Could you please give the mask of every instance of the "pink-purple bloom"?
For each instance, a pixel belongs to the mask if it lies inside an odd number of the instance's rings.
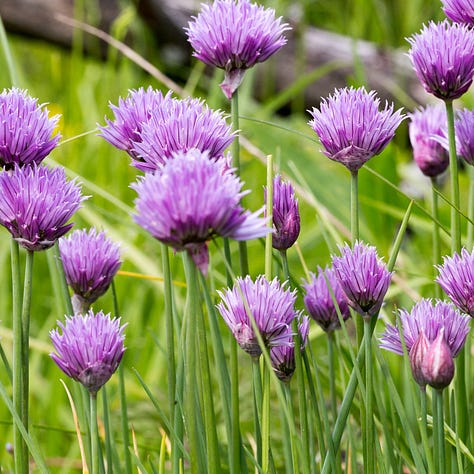
[[[332,256],[332,263],[335,275],[348,300],[349,305],[364,318],[369,318],[378,314],[391,281],[392,273],[388,271],[386,265],[378,255],[375,247],[357,241],[352,248],[348,245],[339,248],[341,256]]]
[[[179,251],[186,250],[204,274],[207,270],[208,258],[207,241],[217,236],[226,237],[237,240],[248,240],[265,236],[271,231],[264,218],[260,217],[263,209],[253,213],[243,209],[240,203],[242,196],[248,193],[242,191],[243,183],[222,160],[209,159],[208,153],[194,149],[186,153],[175,153],[165,167],[153,174],[147,174],[131,187],[139,194],[135,201],[136,212],[135,221],[157,239]]]
[[[309,124],[317,134],[324,149],[323,152],[327,157],[344,165],[352,172],[358,171],[370,158],[381,153],[392,139],[397,128],[405,117],[400,110],[394,111],[394,106],[387,103],[383,109],[379,111],[380,99],[376,97],[375,91],[367,92],[363,87],[358,89],[350,88],[336,89],[334,94],[322,100],[319,109],[315,108],[309,111],[313,118]]]
[[[245,70],[260,62],[264,62],[287,42],[284,33],[290,27],[279,18],[275,18],[275,10],[251,3],[247,0],[216,0],[211,4],[203,4],[198,16],[193,18],[186,29],[189,41],[194,50],[194,56],[206,64],[224,69],[226,77],[220,87],[229,100],[242,81]]]
[[[457,155],[461,157],[470,165],[474,165],[474,111],[466,109],[456,112],[455,128],[455,132]]]
[[[347,298],[335,274],[334,270],[327,265],[324,269],[318,267],[317,274],[311,273],[309,281],[304,283],[303,287],[305,291],[304,299],[304,303],[310,316],[313,318],[324,331],[330,332],[340,328],[340,321],[338,315],[338,309],[344,321],[350,318],[350,310],[348,305]]]
[[[37,99],[32,97],[24,90],[13,88],[0,92],[0,167],[11,170],[15,165],[20,166],[34,164],[40,164],[44,159],[56,146],[60,138],[60,133],[53,135],[59,119],[58,114],[50,118],[47,110],[43,105],[39,104]]]
[[[439,141],[439,137],[445,136],[447,124],[446,111],[445,107],[441,103],[436,105],[429,105],[424,108],[421,108],[410,114],[409,133],[410,140],[413,150],[413,156],[416,163],[424,175],[432,178],[442,174],[447,168],[449,164],[449,153]]]
[[[89,309],[90,305],[106,292],[110,285],[121,264],[119,245],[108,238],[104,232],[98,232],[94,227],[89,230],[76,230],[68,236],[59,239],[59,250],[67,282],[73,291],[72,301],[75,312],[85,313]]]
[[[416,73],[425,90],[440,99],[448,101],[461,97],[469,88],[472,82],[474,73],[474,32],[469,26],[456,23],[452,24],[446,20],[439,23],[429,22],[420,32],[407,39],[411,46],[408,54],[411,60]]]
[[[448,18],[454,22],[468,25],[472,27],[474,24],[474,4],[473,0],[441,0],[443,5],[443,10]]]
[[[0,201],[0,224],[6,228],[20,245],[29,250],[36,251],[46,249],[54,245],[55,241],[66,233],[73,225],[69,220],[79,208],[81,203],[85,199],[81,194],[80,186],[73,180],[68,181],[62,168],[52,168],[34,165],[22,167],[15,167],[12,171],[0,171],[0,193],[3,197]]]
[[[121,325],[120,317],[111,319],[110,314],[105,314],[101,311],[95,314],[91,309],[86,315],[78,314],[66,318],[65,324],[58,321],[58,327],[50,332],[50,337],[56,352],[50,354],[51,358],[65,374],[84,385],[91,394],[95,395],[102,386],[107,382],[118,367],[125,350],[124,343],[124,331],[125,325]]]
[[[220,313],[241,348],[253,357],[260,357],[261,349],[256,335],[252,326],[251,318],[253,318],[263,340],[265,346],[269,348],[277,346],[293,346],[293,341],[289,336],[292,320],[299,315],[294,308],[296,297],[296,292],[289,289],[285,283],[281,284],[276,278],[271,281],[260,275],[254,282],[249,275],[244,278],[238,277],[233,288],[217,292],[222,300],[217,306]]]

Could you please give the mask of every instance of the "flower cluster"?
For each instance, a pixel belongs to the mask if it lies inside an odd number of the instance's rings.
[[[441,0],[443,5],[443,10],[448,18],[454,22],[458,23],[465,24],[471,27],[474,26],[474,3],[470,0]]]

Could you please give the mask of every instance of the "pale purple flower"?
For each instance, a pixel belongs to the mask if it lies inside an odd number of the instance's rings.
[[[59,116],[49,117],[48,110],[42,105],[38,104],[38,100],[28,95],[27,91],[13,88],[8,90],[4,89],[0,96],[0,167],[11,170],[15,165],[20,166],[29,165],[34,163],[39,164],[56,146],[60,138],[60,133],[53,135],[54,131],[58,124]]]
[[[443,145],[439,142],[439,138],[445,136],[447,124],[446,110],[443,104],[429,105],[424,108],[421,108],[409,115],[410,120],[409,127],[409,136],[413,151],[413,156],[416,163],[424,175],[432,178],[442,174],[447,168],[449,164],[449,156],[448,152]]]
[[[410,366],[412,371],[413,377],[423,390],[426,388],[427,382],[423,369],[423,363],[431,344],[427,339],[425,335],[423,330],[421,330],[417,338],[413,344],[409,353]]]
[[[242,191],[243,183],[223,161],[209,159],[208,153],[194,149],[186,153],[175,153],[165,167],[153,174],[147,174],[131,187],[139,194],[135,201],[136,212],[135,221],[157,239],[178,251],[187,250],[201,270],[206,274],[208,258],[207,241],[217,236],[226,237],[237,240],[248,240],[265,236],[271,231],[264,218],[260,217],[263,209],[253,213],[243,209],[239,201],[247,192]]]
[[[104,232],[98,232],[94,227],[89,230],[76,230],[66,237],[59,239],[59,247],[61,259],[64,269],[67,282],[73,291],[72,300],[75,312],[84,313],[89,309],[90,305],[106,292],[110,285],[121,264],[119,245],[108,238]]]
[[[441,329],[444,329],[444,337],[453,357],[458,355],[464,344],[469,331],[470,318],[466,315],[462,314],[450,303],[444,301],[427,299],[422,299],[414,305],[410,313],[404,309],[399,310],[399,318],[402,326],[401,328],[408,355],[422,331],[430,344],[436,339]],[[386,330],[380,339],[380,347],[403,356],[403,348],[398,321],[396,326],[391,325],[387,325]]]
[[[448,256],[443,256],[443,264],[435,267],[439,270],[439,274],[435,281],[439,284],[444,291],[459,309],[473,317],[474,317],[474,250],[470,253],[466,248],[462,248],[460,256],[458,253],[454,253],[452,257]]]
[[[443,5],[443,10],[448,18],[454,22],[459,23],[465,24],[469,26],[474,26],[474,0],[441,0]]]
[[[107,382],[118,367],[125,350],[124,343],[124,329],[126,325],[120,325],[120,318],[111,319],[110,314],[105,314],[101,311],[95,314],[91,309],[86,315],[78,314],[66,318],[65,324],[58,321],[58,327],[50,332],[50,337],[56,352],[49,355],[66,375],[83,384],[90,393],[95,395],[102,386]]]
[[[280,346],[284,345],[289,346],[293,345],[292,339],[288,337],[292,321],[298,314],[294,308],[296,297],[296,291],[291,291],[285,283],[281,284],[276,278],[269,282],[262,274],[254,282],[248,274],[244,279],[238,277],[233,288],[217,292],[223,301],[216,306],[241,348],[253,357],[258,357],[261,353],[261,349],[251,323],[251,317],[253,318],[266,347]]]
[[[424,26],[421,32],[408,38],[411,47],[408,53],[416,73],[425,90],[440,99],[448,101],[461,97],[469,88],[472,82],[474,73],[474,31],[467,26],[456,23],[452,24],[446,20],[439,23],[430,22]]]
[[[381,153],[394,136],[397,128],[405,117],[400,110],[394,111],[394,105],[386,103],[383,109],[379,111],[380,99],[376,97],[375,91],[367,92],[363,87],[358,89],[350,88],[336,89],[334,94],[322,100],[319,109],[315,108],[308,112],[314,117],[309,124],[317,134],[324,148],[323,152],[327,157],[344,165],[352,172],[359,170],[370,158]]]
[[[336,306],[333,300],[335,300],[340,313],[344,321],[350,318],[350,312],[346,296],[339,283],[334,271],[331,267],[327,266],[323,269],[318,266],[317,274],[310,273],[310,281],[302,283],[305,291],[304,299],[304,303],[310,315],[324,331],[330,332],[341,327]]]
[[[229,100],[242,81],[246,69],[266,60],[283,46],[287,41],[283,33],[290,28],[286,23],[282,23],[282,18],[275,18],[275,10],[251,3],[247,0],[216,0],[211,4],[203,4],[200,13],[188,25],[185,29],[190,43],[194,50],[193,55],[206,64],[224,69],[226,77],[220,87]]]
[[[390,284],[392,273],[389,272],[384,262],[379,258],[375,247],[357,241],[352,248],[347,244],[343,247],[339,247],[342,256],[333,256],[332,261],[334,272],[337,279],[348,300],[349,305],[364,318],[369,318],[378,314],[383,302],[386,293]]]
[[[293,187],[290,182],[281,181],[281,176],[275,175],[273,182],[273,227],[274,231],[272,235],[272,247],[278,250],[286,250],[292,246],[296,241],[300,232],[300,216],[298,206],[298,201],[295,195]],[[265,202],[266,200],[266,187],[265,189]]]
[[[274,371],[279,380],[288,383],[291,379],[295,369],[294,335],[290,327],[288,330],[288,339],[289,345],[283,345],[271,347],[270,352],[271,363]],[[298,330],[300,342],[300,351],[303,351],[307,343],[309,331],[309,318],[306,316],[302,316],[298,322]]]
[[[456,112],[455,132],[457,155],[461,157],[470,165],[474,165],[474,111],[465,109]]]
[[[231,126],[227,124],[223,112],[211,110],[199,99],[188,98],[183,100],[176,99],[164,100],[154,108],[153,112],[148,121],[143,123],[139,139],[134,141],[132,149],[133,154],[139,158],[134,164],[139,169],[146,172],[153,172],[161,166],[176,152],[186,152],[194,148],[202,152],[207,151],[210,158],[223,158],[225,149],[232,143],[235,135],[232,131]]]
[[[36,251],[46,249],[54,245],[55,241],[67,232],[74,225],[69,220],[79,208],[81,203],[85,199],[81,194],[80,186],[73,180],[68,181],[62,168],[53,169],[35,164],[21,168],[15,167],[12,171],[0,171],[0,193],[3,197],[0,201],[0,224],[6,228],[20,245],[29,250]]]

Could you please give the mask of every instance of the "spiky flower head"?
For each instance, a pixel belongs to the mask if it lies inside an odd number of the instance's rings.
[[[14,88],[10,89],[4,89],[0,95],[0,167],[11,170],[15,165],[20,166],[34,164],[40,164],[44,159],[56,146],[60,138],[60,133],[53,135],[59,119],[59,114],[50,118],[47,108],[39,104],[37,99],[32,97],[24,90]]]
[[[174,98],[170,100],[163,100],[159,107],[155,108],[149,120],[143,123],[139,141],[134,142],[132,152],[140,159],[134,163],[137,168],[146,172],[153,172],[161,166],[176,152],[186,152],[195,147],[202,152],[207,151],[210,158],[220,158],[224,156],[224,150],[231,144],[235,135],[226,121],[222,112],[209,109],[202,100],[187,98],[182,100]]]
[[[286,383],[289,383],[295,370],[295,352],[294,335],[290,328],[288,330],[288,342],[292,345],[284,345],[271,347],[270,351],[270,355],[272,367],[278,379]],[[306,315],[299,318],[298,325],[298,329],[300,344],[300,351],[303,351],[307,343],[309,331],[309,319]]]
[[[341,327],[334,299],[344,322],[350,317],[350,312],[346,296],[335,274],[333,268],[327,266],[323,269],[318,265],[317,274],[310,273],[310,280],[302,284],[305,291],[304,299],[304,303],[310,315],[320,326],[325,332],[330,332]]]
[[[422,172],[429,177],[435,177],[443,173],[447,168],[449,164],[449,156],[448,152],[443,145],[439,142],[439,138],[445,136],[445,130],[447,126],[446,110],[443,104],[429,105],[424,108],[421,108],[410,114],[409,133],[410,140],[413,150],[413,156],[416,163]]]
[[[379,110],[380,100],[374,91],[367,92],[363,87],[357,89],[351,88],[336,89],[334,94],[322,100],[319,109],[315,108],[308,112],[314,117],[309,124],[317,134],[324,148],[323,152],[327,157],[344,165],[352,172],[359,170],[370,158],[381,153],[395,135],[395,131],[405,117],[400,110],[394,111],[394,105],[386,103],[384,108]]]
[[[252,316],[266,347],[270,348],[276,346],[291,346],[293,343],[288,336],[292,321],[298,314],[294,308],[296,297],[296,292],[289,289],[285,283],[281,284],[276,278],[269,282],[264,276],[259,276],[254,282],[248,274],[244,279],[238,277],[233,288],[217,292],[222,300],[217,306],[219,311],[241,348],[253,357],[260,357],[261,349],[251,323]]]
[[[474,26],[474,2],[471,0],[441,0],[443,5],[443,10],[447,17],[454,22],[468,25],[469,26]]]
[[[272,247],[278,250],[286,250],[292,246],[296,241],[300,232],[300,217],[298,205],[298,201],[295,195],[293,187],[290,182],[281,181],[281,175],[275,175],[273,182],[273,227],[274,231],[272,235]],[[267,196],[265,187],[265,202]]]
[[[474,73],[474,32],[470,27],[456,23],[453,24],[446,20],[439,23],[430,22],[424,26],[420,33],[412,35],[408,40],[411,46],[408,53],[416,73],[425,90],[440,99],[448,101],[461,97],[469,88],[472,82]]]
[[[336,277],[348,300],[349,305],[364,318],[369,318],[378,314],[383,302],[386,293],[390,284],[392,273],[389,272],[384,262],[379,258],[375,247],[357,241],[352,248],[348,245],[339,248],[341,256],[332,256],[332,263]]]
[[[89,230],[76,230],[66,237],[59,238],[59,250],[67,282],[73,291],[72,300],[75,312],[85,313],[93,302],[106,292],[121,264],[119,245],[108,238],[104,232],[98,232],[94,227]]]
[[[111,318],[110,314],[105,314],[101,311],[95,314],[91,309],[86,315],[78,314],[66,318],[65,324],[58,321],[59,328],[50,331],[50,337],[56,352],[50,354],[51,358],[65,374],[82,384],[94,396],[102,386],[107,382],[118,367],[125,350],[124,343],[124,329],[126,325],[120,325],[120,318]]]
[[[456,112],[455,132],[457,155],[461,157],[470,165],[474,165],[474,111],[465,109]]]
[[[380,340],[380,347],[403,356],[403,347],[400,332],[403,334],[404,341],[408,354],[409,354],[422,331],[430,344],[436,339],[441,329],[444,329],[444,338],[451,352],[452,357],[456,357],[464,345],[469,329],[470,318],[466,315],[460,313],[452,304],[440,300],[422,299],[414,305],[410,313],[404,309],[399,310],[399,319],[401,323],[401,328],[391,325],[387,325],[386,329]]]
[[[287,42],[283,32],[290,29],[286,23],[282,23],[282,18],[275,18],[275,10],[251,3],[247,0],[216,0],[211,4],[203,4],[200,13],[189,22],[186,32],[190,43],[194,50],[193,55],[206,64],[224,69],[226,77],[220,87],[229,100],[242,81],[245,71],[257,63],[264,62]]]
[[[263,209],[254,213],[244,210],[240,203],[241,197],[248,193],[242,191],[243,183],[223,161],[210,159],[208,153],[193,149],[186,153],[177,153],[172,155],[172,159],[160,170],[153,174],[147,174],[131,187],[139,194],[135,201],[136,214],[134,218],[139,225],[152,234],[155,238],[179,251],[186,250],[204,274],[207,270],[208,258],[207,241],[218,236],[226,237],[237,240],[248,240],[265,236],[272,230],[267,227],[265,218],[259,217]]]
[[[11,171],[0,171],[0,193],[3,197],[0,201],[0,224],[6,228],[20,245],[29,250],[36,251],[46,249],[54,245],[55,241],[66,233],[74,224],[67,223],[72,216],[79,208],[81,203],[85,198],[81,194],[81,187],[74,181],[68,181],[62,168],[50,168],[34,164],[20,168],[16,167]]]

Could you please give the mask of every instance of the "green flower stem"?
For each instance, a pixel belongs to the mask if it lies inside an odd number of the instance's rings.
[[[261,411],[263,398],[262,391],[262,387],[260,367],[259,358],[252,358],[252,371],[253,387],[254,401],[253,405],[254,417],[254,423],[257,461],[260,466],[262,462],[262,447],[261,418]]]
[[[90,393],[90,422],[91,444],[91,465],[90,474],[99,474],[99,455],[99,439],[98,435],[97,414],[97,394]]]
[[[474,224],[470,224],[472,222],[474,223],[474,167],[469,165],[468,170],[470,179],[469,183],[468,206],[468,217],[471,222],[468,222],[467,237],[466,247],[469,249],[472,248],[474,241]]]
[[[433,265],[438,265],[441,259],[440,240],[439,228],[438,224],[439,220],[439,208],[438,204],[439,200],[438,191],[438,186],[436,177],[431,179],[432,187],[432,214],[433,220],[432,241],[433,249],[432,253],[433,257]],[[435,298],[441,298],[441,289],[436,282],[434,285]]]
[[[336,377],[335,363],[334,344],[335,344],[334,337],[334,332],[330,330],[327,334],[328,348],[329,369],[329,373],[330,397],[330,402],[331,410],[333,418],[333,423],[337,418],[337,407],[336,384],[335,385]]]
[[[300,471],[298,458],[298,454],[296,440],[296,434],[291,428],[285,420],[282,421],[285,425],[285,431],[289,436],[291,453],[292,473],[299,473]],[[283,386],[287,402],[288,410],[293,419],[295,419],[294,409],[293,407],[291,389],[289,383],[284,383]]]
[[[231,389],[231,402],[232,424],[232,455],[231,474],[239,474],[242,472],[241,467],[242,445],[241,444],[240,416],[239,384],[238,363],[238,346],[236,340],[232,337],[230,341],[230,367]]]
[[[289,282],[290,282],[290,275],[288,261],[287,255],[287,251],[285,250],[280,250],[281,261],[282,265],[283,279]]]
[[[351,201],[350,205],[351,215],[351,238],[353,245],[359,238],[359,218],[358,195],[358,171],[352,171],[351,174]]]
[[[420,388],[421,415],[420,425],[421,424],[420,430],[423,448],[426,460],[427,472],[434,473],[435,471],[431,449],[428,437],[428,428],[427,417],[427,399],[426,388]]]
[[[434,446],[434,451],[436,458],[436,473],[443,474],[446,472],[446,458],[444,436],[444,424],[443,401],[443,390],[433,389],[432,393],[433,397],[433,416]]]
[[[263,388],[262,419],[262,470],[264,474],[269,473],[270,451],[270,376],[269,369],[264,363],[262,370]]]
[[[367,456],[365,470],[367,474],[375,474],[375,453],[374,448],[375,444],[374,437],[373,401],[373,375],[372,352],[372,323],[371,318],[364,318],[364,333],[365,355],[365,382],[366,386],[365,409],[365,435],[367,450]]]

